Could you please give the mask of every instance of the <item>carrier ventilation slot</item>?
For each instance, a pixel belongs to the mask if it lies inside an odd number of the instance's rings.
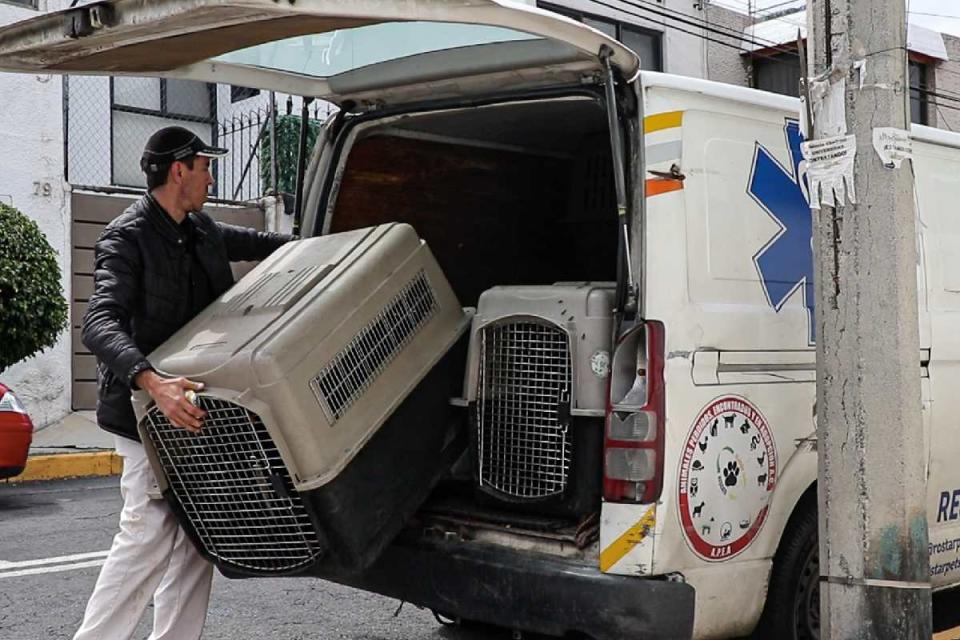
[[[518,322],[502,322],[483,328],[481,338],[479,393],[477,409],[479,480],[481,488],[501,497],[517,501],[542,499],[562,494],[566,488],[571,462],[571,444],[568,427],[571,390],[571,371],[569,341],[566,333],[554,325],[526,319]]]
[[[343,416],[350,407],[373,383],[389,364],[438,310],[436,298],[425,273],[421,271],[346,346],[309,384],[331,424]]]
[[[148,412],[145,424],[148,436],[154,445],[170,487],[207,553],[225,563],[266,574],[281,574],[312,563],[323,553],[316,531],[276,447],[258,415],[232,402],[206,395],[198,395],[196,404],[207,412],[203,429],[198,435],[176,427],[155,407]]]

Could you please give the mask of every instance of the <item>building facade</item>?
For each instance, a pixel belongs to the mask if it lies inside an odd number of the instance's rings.
[[[723,24],[740,29],[740,49],[716,45],[711,51],[705,77],[725,82],[798,97],[801,74],[797,37],[806,38],[806,14],[802,6],[779,13],[768,13],[756,18],[732,11],[724,3],[711,3],[707,12],[712,25]],[[960,39],[911,22],[907,31],[910,96],[911,122],[952,130],[960,130]]]
[[[928,120],[930,125],[952,131],[960,131],[960,38],[944,34],[943,39],[948,59],[933,62],[928,69],[928,75],[930,91],[926,96]]]
[[[17,208],[34,220],[58,254],[64,294],[71,298],[69,275],[71,256],[69,195],[70,189],[64,178],[63,81],[60,76],[7,74],[0,73],[0,146],[4,151],[0,158],[0,201]],[[70,331],[65,331],[53,347],[36,356],[0,372],[0,380],[15,390],[30,412],[36,426],[43,426],[62,417],[70,411],[70,361],[71,339]],[[0,5],[0,25],[29,18],[38,12],[59,9],[66,3],[59,0],[1,0]]]

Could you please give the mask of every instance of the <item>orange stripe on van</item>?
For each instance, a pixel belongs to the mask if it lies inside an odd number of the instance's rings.
[[[608,571],[628,553],[645,539],[653,530],[656,523],[655,505],[651,505],[641,519],[620,536],[600,553],[600,567],[602,572]]]
[[[649,116],[644,119],[644,129],[645,133],[650,133],[667,129],[679,127],[682,125],[683,111],[675,111],[673,112],[666,112]]]
[[[683,181],[672,179],[655,178],[646,180],[646,196],[650,197],[683,189]]]

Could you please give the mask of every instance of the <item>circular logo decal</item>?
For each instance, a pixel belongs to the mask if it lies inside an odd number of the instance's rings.
[[[742,552],[755,538],[765,520],[776,481],[777,464],[774,440],[765,419],[758,409],[741,397],[726,396],[715,400],[701,412],[691,429],[683,449],[679,475],[679,514],[685,537],[696,554],[708,561],[726,560]]]
[[[590,361],[591,367],[594,374],[599,377],[604,378],[608,376],[610,369],[610,354],[605,350],[598,350],[591,356]]]

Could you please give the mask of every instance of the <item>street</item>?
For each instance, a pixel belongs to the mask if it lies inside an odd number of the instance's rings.
[[[71,638],[82,618],[83,610],[116,529],[120,498],[117,477],[109,477],[0,485],[0,637],[4,640],[54,640]],[[505,640],[512,637],[508,630],[443,628],[430,613],[405,604],[397,617],[398,601],[314,579],[285,579],[229,580],[216,573],[204,640],[256,638],[284,640],[334,639],[351,640]],[[934,630],[944,630],[960,623],[960,599],[954,594],[941,594],[934,598]],[[135,638],[145,639],[150,633],[149,609]],[[960,629],[939,634],[937,640],[953,640],[960,637]]]
[[[0,637],[4,640],[52,640],[72,637],[82,618],[84,607],[115,531],[121,503],[117,477],[0,485]],[[315,579],[288,579],[228,580],[216,574],[204,640],[255,638],[292,640],[307,639],[382,640],[438,639],[455,640],[497,640],[511,637],[508,632],[497,630],[473,631],[443,628],[430,613],[407,604],[395,618],[399,602]],[[135,638],[147,638],[150,630],[148,610]]]

